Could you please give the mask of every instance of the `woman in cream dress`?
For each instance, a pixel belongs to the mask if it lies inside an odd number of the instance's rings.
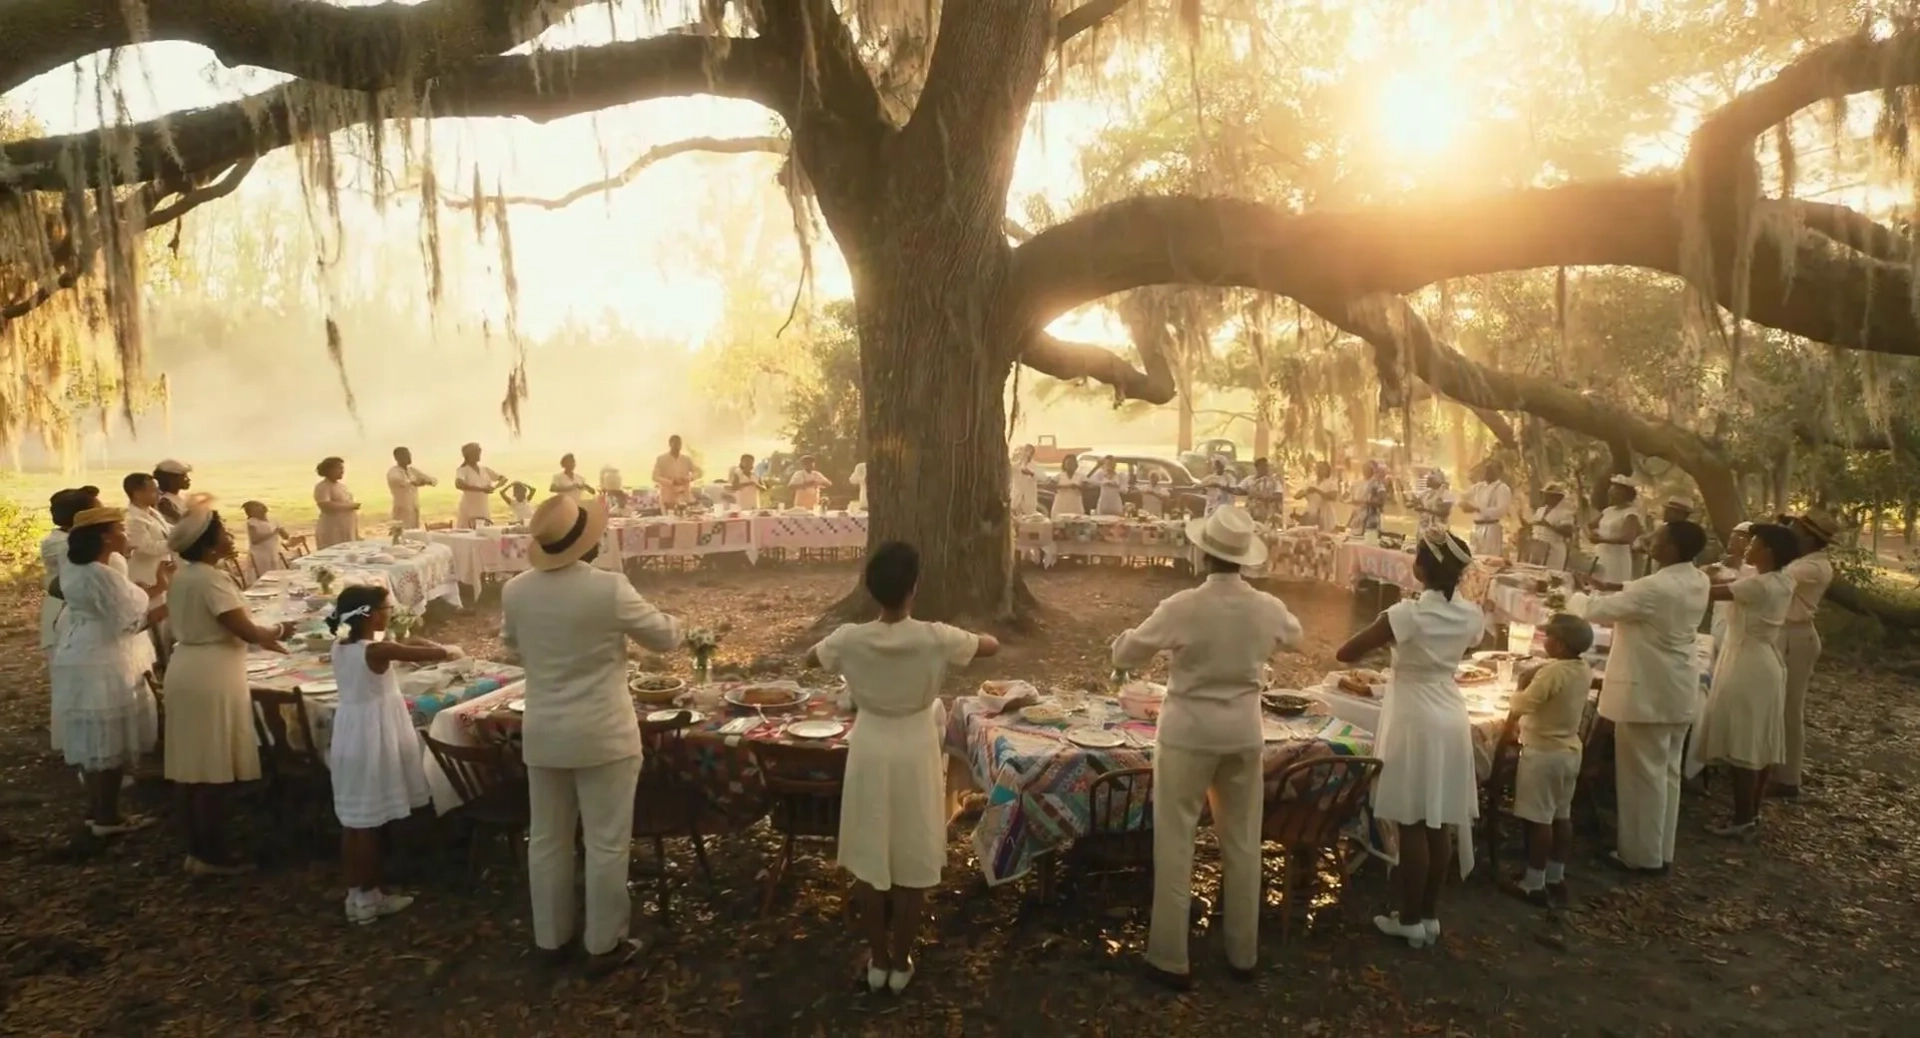
[[[314,499],[319,511],[315,532],[315,542],[317,549],[358,540],[357,514],[360,507],[344,484],[344,461],[337,457],[328,457],[316,466],[316,473],[322,477],[314,490]]]
[[[1053,481],[1054,493],[1050,512],[1052,519],[1085,515],[1085,506],[1082,488],[1084,481],[1077,473],[1078,457],[1069,455],[1062,462],[1061,471]]]
[[[39,620],[39,645],[50,667],[60,638],[67,606],[58,587],[58,578],[66,557],[71,525],[78,513],[99,506],[97,486],[62,489],[50,497],[50,514],[54,527],[42,540],[39,547],[43,570],[43,597]],[[51,749],[57,753],[62,749],[59,720],[56,714],[49,718]],[[124,574],[126,570],[124,557],[115,553],[106,561]],[[56,703],[50,696],[50,709]]]
[[[875,992],[885,985],[899,993],[913,975],[912,950],[923,914],[926,891],[938,885],[946,856],[945,764],[940,747],[941,687],[948,669],[997,652],[996,639],[943,624],[914,620],[910,613],[919,571],[919,553],[902,542],[888,542],[870,555],[862,580],[881,610],[877,621],[841,626],[810,651],[808,660],[845,677],[857,714],[848,744],[837,855],[839,864],[854,876],[860,928],[870,947],[867,982]]]
[[[1628,478],[1617,475],[1612,478],[1609,490],[1609,503],[1590,528],[1597,558],[1594,576],[1610,584],[1622,585],[1634,578],[1633,545],[1642,533],[1641,517],[1634,506],[1638,490]]]
[[[1034,448],[1030,445],[1023,445],[1014,452],[1010,465],[1010,514],[1017,520],[1039,512],[1037,492],[1037,479],[1033,464]]]
[[[1416,599],[1399,601],[1339,649],[1337,659],[1352,664],[1378,648],[1392,646],[1392,680],[1384,700],[1374,749],[1384,763],[1372,797],[1376,818],[1396,823],[1400,835],[1399,912],[1374,918],[1377,928],[1418,948],[1435,942],[1441,933],[1436,908],[1456,835],[1462,876],[1473,866],[1471,824],[1478,812],[1478,793],[1471,722],[1454,673],[1463,656],[1483,636],[1484,616],[1480,608],[1456,594],[1457,583],[1473,557],[1466,543],[1445,530],[1435,530],[1420,538],[1413,570],[1425,589]]]
[[[1786,673],[1779,640],[1793,596],[1794,579],[1782,570],[1801,554],[1796,536],[1788,527],[1771,524],[1752,525],[1745,560],[1755,573],[1712,588],[1713,600],[1731,603],[1726,622],[1726,644],[1717,657],[1707,703],[1694,729],[1689,751],[1688,772],[1696,773],[1707,764],[1725,764],[1733,773],[1734,811],[1729,825],[1709,827],[1715,835],[1750,839],[1756,832],[1758,812],[1770,767],[1785,762],[1784,718]]]
[[[235,541],[217,514],[200,502],[174,528],[168,543],[185,563],[173,580],[169,594],[170,617],[177,644],[166,673],[167,734],[164,750],[164,776],[176,784],[187,837],[186,872],[201,875],[226,875],[246,870],[227,855],[224,838],[227,790],[235,783],[261,778],[246,665],[249,644],[284,655],[280,640],[294,631],[291,622],[265,628],[250,620],[238,587],[218,563],[235,554]]]

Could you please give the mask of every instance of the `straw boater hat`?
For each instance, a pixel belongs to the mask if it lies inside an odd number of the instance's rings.
[[[1690,513],[1693,511],[1693,505],[1690,499],[1678,496],[1671,496],[1664,503],[1665,507],[1678,509]]]
[[[1267,546],[1256,534],[1254,521],[1246,510],[1233,506],[1224,506],[1216,509],[1204,519],[1188,520],[1185,530],[1188,540],[1206,554],[1244,566],[1259,566],[1266,561],[1268,554]]]
[[[90,526],[101,525],[124,521],[125,509],[119,507],[106,506],[90,508],[80,511],[75,517],[70,528],[76,530]]]
[[[605,503],[596,498],[583,504],[566,495],[555,495],[545,500],[534,512],[528,525],[533,543],[529,551],[530,565],[536,570],[551,571],[563,568],[577,561],[600,544],[608,519]]]
[[[1840,530],[1838,522],[1826,512],[1818,509],[1813,509],[1795,519],[1796,524],[1806,529],[1825,542],[1831,542],[1838,534]]]

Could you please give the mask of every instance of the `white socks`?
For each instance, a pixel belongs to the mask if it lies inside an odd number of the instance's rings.
[[[1528,868],[1520,884],[1520,889],[1527,892],[1544,891],[1547,881],[1545,871]]]
[[[1550,885],[1563,883],[1565,879],[1565,863],[1549,860],[1544,873],[1544,882]]]

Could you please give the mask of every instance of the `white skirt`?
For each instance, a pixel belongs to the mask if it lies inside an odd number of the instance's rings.
[[[372,702],[341,704],[335,716],[328,763],[337,818],[344,828],[369,829],[407,818],[415,809],[429,804],[431,796],[423,765],[423,748],[404,701],[395,695]]]
[[[867,712],[860,713],[850,736],[838,844],[838,863],[862,882],[884,892],[896,886],[919,890],[938,886],[946,858],[945,767],[938,730],[939,703],[909,717],[884,717]]]
[[[1735,634],[1718,659],[1708,700],[1695,726],[1689,748],[1687,774],[1696,774],[1708,764],[1722,763],[1752,771],[1785,763],[1785,669],[1775,647]]]
[[[1465,709],[1449,710],[1428,702],[1415,686],[1399,685],[1389,689],[1376,736],[1375,753],[1384,763],[1372,798],[1377,818],[1403,824],[1423,823],[1430,827],[1470,823],[1478,814],[1478,794],[1471,725]]]
[[[157,744],[158,719],[155,699],[142,674],[128,680],[114,661],[56,665],[51,669],[54,693],[53,740],[67,764],[90,772],[131,767]]]

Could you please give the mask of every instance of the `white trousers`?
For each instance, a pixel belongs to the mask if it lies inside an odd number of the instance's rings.
[[[1188,941],[1195,838],[1202,804],[1210,801],[1215,832],[1223,858],[1224,937],[1229,964],[1250,970],[1256,964],[1261,884],[1261,824],[1263,812],[1262,754],[1258,749],[1224,754],[1160,746],[1155,755],[1152,803],[1154,834],[1153,904],[1146,958],[1151,966],[1180,975],[1189,972]]]
[[[1623,863],[1638,868],[1657,868],[1673,862],[1681,793],[1685,742],[1689,724],[1615,723],[1616,792],[1618,813],[1616,847]]]
[[[1812,623],[1787,623],[1782,629],[1780,641],[1786,673],[1784,732],[1785,736],[1785,763],[1772,771],[1772,780],[1784,785],[1797,787],[1802,781],[1805,746],[1805,703],[1812,672],[1822,652],[1822,644],[1816,629]]]
[[[528,864],[535,942],[542,949],[562,948],[574,937],[577,906],[574,891],[576,830],[581,832],[585,849],[585,923],[581,941],[590,954],[608,953],[628,935],[632,921],[628,885],[635,794],[642,758],[637,755],[594,767],[570,769],[528,767],[530,810]]]
[[[1495,522],[1481,522],[1475,521],[1471,531],[1471,548],[1474,555],[1506,557],[1507,553],[1504,541],[1502,524]]]

